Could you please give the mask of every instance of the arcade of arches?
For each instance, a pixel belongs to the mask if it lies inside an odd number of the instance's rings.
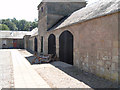
[[[67,31],[64,31],[64,33],[63,31],[59,37],[59,57],[60,61],[66,62],[66,63],[74,65],[73,64],[73,34],[72,36],[71,32]],[[56,52],[56,39],[54,34],[50,34],[48,38],[48,54],[55,54]]]

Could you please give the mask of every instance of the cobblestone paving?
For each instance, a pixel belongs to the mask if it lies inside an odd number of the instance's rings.
[[[9,51],[4,50],[0,50],[0,89],[3,88],[10,88],[14,87],[13,74],[12,63],[11,56],[11,52]]]

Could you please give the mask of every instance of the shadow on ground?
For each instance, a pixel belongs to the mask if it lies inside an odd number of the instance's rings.
[[[85,71],[78,69],[78,68],[68,64],[64,65],[63,64],[62,66],[63,62],[62,63],[59,61],[57,62],[52,62],[51,64],[57,68],[61,70],[67,74],[80,81],[83,82],[92,88],[96,89],[97,88],[118,88],[118,85],[116,83],[112,83],[112,82],[99,77],[93,74],[85,72]]]
[[[54,61],[56,62],[51,62],[50,64],[61,70],[67,74],[80,81],[81,82],[85,83],[86,84],[92,88],[96,89],[97,88],[116,88],[119,86],[115,83],[113,83],[109,81],[102,78],[96,76],[96,75],[90,73],[84,72],[86,71],[81,70],[76,67],[73,66],[59,61]],[[29,62],[32,66],[32,60],[36,57],[32,56],[28,56],[30,57],[25,57]],[[38,64],[38,61],[36,60],[35,64]]]
[[[38,60],[36,58],[35,63],[31,63],[34,61],[35,57],[33,56],[28,56],[30,57],[25,57],[29,62],[31,65],[38,64],[40,64]]]
[[[38,59],[35,59],[35,57],[34,56],[25,57],[28,60],[31,65],[36,65],[36,64],[44,64],[45,62],[39,62]],[[32,63],[34,60],[35,59],[35,63]],[[47,63],[47,62],[46,63]]]

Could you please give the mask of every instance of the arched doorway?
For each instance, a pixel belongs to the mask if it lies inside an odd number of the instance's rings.
[[[59,56],[60,60],[69,64],[72,64],[73,66],[73,36],[69,31],[65,31],[60,35],[59,40]]]
[[[34,43],[34,51],[37,52],[37,38],[35,36]]]
[[[48,39],[48,54],[55,54],[56,52],[56,39],[54,34],[51,34]]]

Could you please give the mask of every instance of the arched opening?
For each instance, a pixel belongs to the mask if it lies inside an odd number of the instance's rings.
[[[48,54],[55,54],[56,52],[56,39],[54,34],[51,34],[48,39]]]
[[[34,43],[34,51],[37,52],[37,38],[35,36]]]
[[[73,36],[69,31],[65,31],[60,35],[59,40],[59,55],[60,61],[66,62],[66,63],[74,65],[73,64]]]

